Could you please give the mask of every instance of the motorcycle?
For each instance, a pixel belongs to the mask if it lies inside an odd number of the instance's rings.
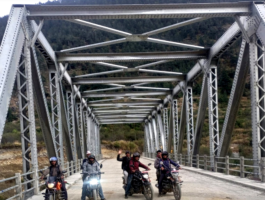
[[[163,186],[162,193],[164,194],[168,193],[173,192],[175,200],[180,200],[181,198],[181,188],[180,186],[181,184],[179,180],[179,169],[175,168],[168,169],[169,173],[167,174],[163,180],[162,185]],[[159,163],[166,169],[167,169],[163,164],[163,162]],[[158,187],[158,185],[155,186]]]
[[[62,181],[61,177],[51,176],[47,176],[49,177],[42,178],[47,181],[45,181],[46,193],[41,193],[44,195],[44,199],[53,200],[61,200],[65,199],[65,192],[61,190],[62,186]],[[62,171],[63,174],[67,172],[66,171]],[[64,183],[66,183],[65,181]]]
[[[80,173],[86,176],[85,180],[84,178],[84,183],[88,184],[87,185],[87,192],[89,199],[97,200],[99,195],[100,179],[100,175],[103,174],[104,174],[104,172],[90,173],[82,172],[84,173]],[[102,165],[100,165],[100,168],[102,168]]]
[[[136,171],[134,174],[132,181],[131,186],[129,193],[129,196],[131,196],[134,194],[142,194],[145,196],[146,200],[152,200],[153,198],[153,189],[151,183],[151,179],[150,181],[149,175],[147,171]],[[125,177],[121,177],[123,178],[123,184],[125,183],[124,178]],[[125,184],[123,187],[125,191],[126,189]],[[152,164],[148,164],[149,167]],[[132,166],[133,168],[133,165]]]

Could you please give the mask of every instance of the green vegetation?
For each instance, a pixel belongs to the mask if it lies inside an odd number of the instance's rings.
[[[60,20],[56,21],[50,20],[46,20],[42,31],[52,46],[55,51],[94,43],[107,41],[120,38],[119,36],[113,34]],[[214,18],[175,30],[171,30],[154,36],[156,38],[179,42],[184,42],[189,44],[200,45],[207,47],[211,47],[216,41],[235,20],[232,18]],[[237,62],[240,40],[228,51],[219,59],[218,66],[220,131],[222,127]],[[110,125],[102,126],[101,131],[101,139],[114,148],[119,148],[123,147],[141,150],[143,141],[143,124],[133,125]],[[251,153],[250,90],[250,85],[248,80],[236,122],[232,140],[234,147],[233,151],[239,151],[242,155],[250,157]],[[119,19],[115,20],[89,20],[91,22],[117,29],[135,34],[142,33],[187,20],[188,19],[132,19],[128,20]],[[127,42],[125,43],[87,50],[82,52],[95,53],[130,52],[165,51],[173,51],[188,50],[188,49],[144,42],[134,43]],[[90,4],[129,4],[182,3],[235,2],[238,0],[131,0],[62,0],[62,4],[73,4],[77,5]],[[20,132],[18,112],[12,105],[8,113],[8,118],[2,142],[5,143],[11,143],[15,141],[20,141]],[[109,68],[87,63],[81,64],[70,64],[69,69],[70,76],[109,70]],[[154,69],[161,70],[188,72],[194,65],[196,61],[175,61],[163,65],[155,66]],[[194,82],[194,103],[195,125],[201,87],[201,77]],[[48,78],[47,67],[42,56],[38,55],[39,56],[43,82],[46,88],[46,95],[49,103]],[[207,153],[209,145],[208,121],[206,117],[201,145],[201,153]],[[1,42],[8,17],[0,18],[0,40]],[[175,88],[176,83],[155,83],[151,86]],[[101,77],[135,76],[135,72],[131,73],[106,75]],[[82,91],[102,88],[102,86],[94,85],[80,87]],[[124,65],[131,67],[145,63],[144,61],[139,63],[121,63]],[[43,141],[41,130],[39,127],[37,133],[38,141]],[[51,5],[60,4],[57,0],[45,3]],[[123,140],[127,142],[126,144],[118,140]],[[15,93],[13,99],[17,98]],[[180,98],[179,104],[182,102]]]

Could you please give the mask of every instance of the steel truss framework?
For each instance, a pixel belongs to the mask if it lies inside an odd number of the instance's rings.
[[[240,2],[236,3],[198,4],[143,5],[61,6],[29,5],[13,5],[0,50],[0,143],[2,137],[13,88],[16,77],[18,87],[23,163],[24,173],[38,167],[36,145],[34,104],[41,120],[41,126],[49,156],[58,156],[60,164],[64,164],[64,147],[71,156],[67,158],[76,160],[85,156],[85,150],[91,150],[95,155],[100,155],[100,126],[106,124],[119,124],[144,123],[145,141],[145,151],[151,153],[160,148],[177,153],[182,153],[182,146],[186,128],[187,140],[187,154],[191,156],[199,153],[199,147],[206,110],[208,105],[209,114],[210,155],[223,157],[227,154],[240,101],[243,91],[248,69],[250,68],[251,86],[253,159],[259,159],[265,156],[265,86],[264,82],[265,60],[264,50],[265,42],[265,2]],[[41,31],[46,19],[62,20],[114,34],[122,37],[115,40],[65,49],[55,52]],[[151,36],[197,23],[215,17],[234,17],[235,21],[211,48],[179,42],[156,39]],[[221,136],[219,140],[217,65],[219,57],[242,36],[242,42],[236,72]],[[148,18],[192,18],[184,21],[144,33],[136,34],[126,32],[86,21],[90,19],[145,19]],[[185,48],[185,51],[171,52],[150,52],[98,54],[79,53],[78,51],[118,44],[124,42],[148,42]],[[71,78],[67,70],[69,62],[88,62],[96,65],[116,69],[113,70],[82,75]],[[147,69],[159,65],[174,61],[179,59],[184,60],[190,59],[197,61],[193,68],[187,73]],[[45,59],[49,70],[49,78],[51,110],[49,111],[44,88],[42,82],[35,47]],[[196,127],[194,125],[192,83],[200,74],[204,74]],[[107,78],[96,78],[99,76],[119,73],[123,74],[137,72],[139,77]],[[174,88],[152,87],[152,83],[158,82],[173,82],[177,84]],[[93,85],[96,84],[104,85],[103,89],[80,91],[80,85]],[[182,108],[178,121],[177,97],[181,91],[183,95]],[[115,62],[138,62],[150,61],[132,68]],[[156,76],[143,77],[140,73],[156,74]],[[62,88],[66,88],[66,98]],[[39,25],[33,20],[40,20]],[[95,101],[90,98],[101,98]]]

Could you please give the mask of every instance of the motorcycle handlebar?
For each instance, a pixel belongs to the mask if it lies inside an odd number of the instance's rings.
[[[104,174],[104,172],[93,173],[92,173],[83,172],[79,174],[83,174],[92,175],[97,175]]]

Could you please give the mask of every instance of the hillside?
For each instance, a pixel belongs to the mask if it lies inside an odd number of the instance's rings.
[[[116,35],[63,21],[56,21],[48,20],[44,22],[43,32],[55,51],[74,47],[117,39],[120,38]],[[156,38],[179,42],[185,42],[189,44],[199,45],[207,47],[211,47],[214,43],[225,31],[234,22],[234,18],[215,18],[203,21],[203,22],[183,27],[177,30],[173,30],[154,36]],[[220,118],[220,131],[222,126],[235,70],[240,42],[239,40],[233,47],[220,58],[218,65],[219,108]],[[231,145],[233,151],[249,157],[251,156],[251,141],[250,100],[249,81],[247,81],[245,91],[241,103]],[[188,19],[131,19],[129,20],[98,20],[91,20],[91,22],[110,27],[135,34],[142,33],[183,21]],[[113,125],[103,126],[101,130],[101,139],[110,141],[121,140],[127,140],[139,142],[143,136],[143,124],[136,125],[132,125]],[[139,43],[130,43],[128,42],[101,48],[97,48],[85,51],[90,53],[135,52],[160,51],[172,51],[185,50],[184,48],[174,47],[143,42]],[[131,3],[135,4],[174,3],[181,3],[194,2],[198,3],[217,2],[236,2],[236,0],[223,1],[215,0],[198,0],[194,1],[174,0],[76,0],[62,0],[62,4],[73,4],[77,5],[90,4],[120,4]],[[3,138],[3,144],[11,143],[17,140],[20,140],[17,104],[17,93],[15,89],[13,96],[8,115],[8,119]],[[194,61],[175,61],[167,64],[154,67],[154,69],[158,69],[187,72],[192,68],[195,63]],[[92,64],[70,64],[68,73],[72,76],[98,71],[99,66]],[[194,84],[194,104],[195,124],[201,84],[201,77]],[[209,140],[208,135],[208,124],[205,123],[201,149],[201,153],[208,153]],[[49,100],[48,83],[48,74],[47,67],[42,59],[40,64],[47,97]],[[7,16],[0,19],[0,42],[2,39],[7,20]],[[100,87],[93,85],[91,86],[81,86],[81,90],[99,89]],[[41,130],[37,125],[37,134],[39,143],[43,141]],[[122,63],[130,68],[143,63]],[[164,86],[174,88],[174,83],[164,83]],[[100,66],[100,71],[106,71],[108,68]],[[46,4],[59,4],[58,0]],[[162,83],[157,83],[152,85],[160,87]],[[133,73],[128,73],[127,76],[133,76]],[[119,73],[110,76],[121,76]]]

